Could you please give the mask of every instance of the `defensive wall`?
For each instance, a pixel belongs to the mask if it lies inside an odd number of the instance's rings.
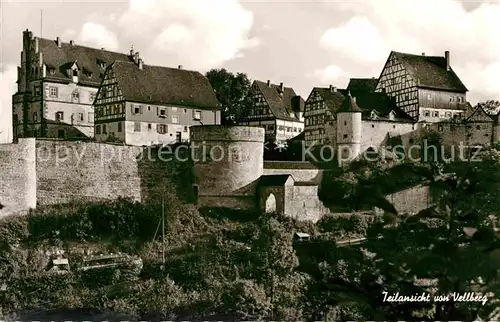
[[[166,194],[175,191],[180,199],[188,200],[190,195],[194,195],[199,206],[227,207],[245,209],[262,206],[272,195],[280,205],[275,205],[285,214],[296,218],[315,221],[329,211],[318,198],[318,188],[323,174],[322,170],[307,162],[263,161],[263,129],[252,127],[193,126],[191,133],[192,144],[199,144],[199,148],[185,149],[182,154],[175,155],[167,150],[161,156],[155,149],[120,145],[88,142],[49,140],[26,138],[12,144],[0,144],[0,217],[25,211],[38,206],[65,203],[73,200],[88,201],[126,197],[141,202],[147,201],[160,202]],[[423,188],[412,188],[387,197],[402,211],[417,211],[428,204]],[[275,176],[292,175],[292,186],[270,187],[265,190],[258,189],[261,176]],[[259,191],[266,191],[262,196]],[[189,158],[190,152],[194,158]]]

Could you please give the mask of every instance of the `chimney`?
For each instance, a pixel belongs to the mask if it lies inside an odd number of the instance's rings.
[[[337,88],[335,86],[331,85],[329,86],[330,92],[337,92]]]
[[[56,40],[57,47],[59,47],[60,49],[61,45],[61,41],[60,37],[57,37]]]
[[[450,53],[449,51],[445,51],[446,68],[447,71],[451,70],[450,69]]]
[[[425,56],[425,52],[424,53],[423,51],[422,56]]]
[[[70,45],[73,46],[74,45],[74,41],[72,40],[70,40]]]
[[[282,81],[280,84],[280,90],[282,94],[284,91],[284,84]]]
[[[141,71],[143,68],[143,62],[142,58],[139,58],[138,61],[138,66]]]
[[[35,49],[35,53],[38,53],[39,51],[39,38],[37,37],[36,36],[34,40],[35,42],[35,46],[34,44]]]
[[[183,65],[178,65],[178,69],[183,69]]]
[[[267,86],[270,87],[270,80],[267,80]]]

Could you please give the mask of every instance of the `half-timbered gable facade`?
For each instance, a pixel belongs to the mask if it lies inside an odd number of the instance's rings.
[[[96,114],[95,127],[95,136],[98,141],[119,141],[129,145],[142,146],[165,144],[188,141],[189,137],[189,126],[194,125],[209,125],[220,124],[221,120],[220,105],[207,78],[197,71],[191,71],[180,68],[173,68],[145,65],[139,57],[138,63],[119,61],[114,62],[106,71],[104,78],[98,92],[95,107]]]
[[[376,88],[376,92],[385,92],[396,99],[397,105],[415,120],[429,122],[438,122],[446,119],[463,117],[465,106],[467,89],[452,69],[450,65],[450,56],[448,51],[445,52],[445,57],[407,54],[392,51],[389,56],[379,78]]]
[[[333,86],[327,88],[315,87],[311,92],[305,103],[305,109],[304,113],[305,125],[304,129],[305,135],[305,142],[306,146],[312,146],[328,144],[335,144],[336,136],[335,132],[336,126],[336,113],[335,113],[342,103],[344,99],[343,91]]]
[[[55,40],[34,37],[32,31],[26,30],[23,34],[23,49],[21,53],[21,65],[18,69],[17,91],[12,98],[14,137],[33,137],[86,138],[94,137],[94,109],[93,105],[97,91],[107,66],[116,60],[132,61],[138,57],[132,51],[130,55],[77,45],[72,40],[68,43],[62,42],[59,37]]]
[[[286,141],[300,134],[304,128],[304,119],[303,115],[305,102],[292,88],[283,86],[283,82],[279,85],[271,84],[270,81],[264,82],[255,80],[252,85],[252,93],[254,104],[248,114],[240,123],[240,125],[257,126],[265,128],[265,136],[266,142],[272,142],[280,145],[285,144]]]

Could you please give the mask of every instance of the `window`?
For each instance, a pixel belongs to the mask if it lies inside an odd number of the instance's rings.
[[[72,73],[74,77],[77,77],[78,75],[78,70],[77,69],[73,69],[73,72]]]
[[[89,97],[89,101],[92,102],[94,102],[96,95],[95,93],[90,93]]]
[[[56,87],[49,87],[49,96],[52,97],[58,97],[58,88]]]
[[[151,130],[152,128],[152,126],[149,122],[148,124],[148,130]]]
[[[343,137],[345,139],[349,136],[346,134],[344,134]]]
[[[139,122],[135,122],[134,125],[134,132],[140,132],[141,130],[141,123]]]
[[[425,117],[429,117],[430,116],[430,112],[428,111],[424,111],[423,113]]]
[[[347,121],[344,121],[344,125],[347,126]]]
[[[60,111],[55,113],[55,117],[56,121],[63,121],[64,119],[64,113]]]
[[[478,131],[480,129],[480,125],[477,125],[476,128]]]
[[[172,107],[172,112],[177,112],[177,107]]]
[[[95,130],[96,128],[96,134],[101,134],[101,129],[100,125],[96,125]]]
[[[184,109],[184,113],[187,113],[187,109]]]
[[[141,107],[139,106],[133,106],[133,114],[141,114]]]
[[[78,113],[78,120],[80,121],[84,121],[84,114],[82,113]]]
[[[196,120],[201,120],[201,111],[193,111],[193,118]]]
[[[165,108],[158,108],[158,113],[157,113],[159,116],[164,118],[167,115],[166,110]]]
[[[373,125],[375,124],[370,125],[372,126],[372,128],[376,127]]]
[[[442,132],[443,130],[443,126],[442,125],[438,125],[438,131]]]
[[[445,115],[445,117],[450,118],[451,118],[452,113],[450,112],[446,112]]]
[[[412,138],[410,138],[409,141],[410,144],[413,144],[414,143],[414,139]]]
[[[106,124],[103,124],[103,129],[102,130],[103,134],[107,134],[107,129]]]
[[[79,98],[79,93],[76,91],[72,93],[72,96],[73,100],[78,100]]]
[[[433,111],[433,116],[435,117],[439,117],[439,112],[435,111],[434,113]]]
[[[449,100],[451,102],[453,102],[453,97],[450,97]]]
[[[148,104],[148,111],[152,110],[151,109],[151,108]]]
[[[176,115],[172,115],[172,123],[177,124],[179,123],[179,117]]]
[[[166,134],[167,132],[167,125],[165,124],[158,124],[157,126],[157,130],[159,134]]]
[[[188,131],[188,127],[186,126],[184,126],[184,132],[187,132]]]
[[[37,122],[37,114],[35,111],[33,114],[33,122]]]
[[[41,88],[39,86],[35,86],[34,89],[34,95],[36,96],[40,96],[41,94]]]
[[[122,123],[120,122],[117,123],[118,128],[117,132],[122,132]]]

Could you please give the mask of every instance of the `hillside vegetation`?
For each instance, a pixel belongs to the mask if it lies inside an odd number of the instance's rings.
[[[500,272],[499,240],[495,225],[500,207],[500,155],[495,149],[488,159],[479,163],[436,164],[407,169],[408,176],[429,181],[439,202],[436,208],[408,217],[388,212],[381,217],[361,215],[341,216],[329,215],[316,224],[300,222],[273,214],[217,209],[201,209],[182,203],[173,195],[164,195],[165,231],[165,266],[162,259],[162,204],[140,204],[125,199],[96,204],[71,204],[36,209],[27,216],[6,218],[0,222],[0,285],[7,288],[0,292],[0,303],[3,315],[36,310],[56,310],[60,312],[112,312],[125,314],[128,318],[182,320],[207,319],[332,320],[472,320],[479,316],[491,320],[491,313],[500,306],[494,299],[500,297]],[[142,257],[142,271],[138,276],[111,269],[86,274],[75,271],[65,275],[51,275],[44,270],[49,261],[45,251],[64,250],[71,263],[76,262],[88,249],[98,253],[123,252]],[[486,305],[479,302],[384,302],[384,291],[409,295],[425,292],[448,294],[475,291],[487,296]],[[363,199],[369,204],[381,190],[374,190],[376,180],[362,167],[357,170],[351,169],[358,180],[352,184],[353,190],[373,197]],[[360,247],[339,247],[335,241],[366,236],[369,241]],[[304,232],[313,236],[310,241],[294,241],[294,232]],[[373,186],[363,186],[371,180]]]

